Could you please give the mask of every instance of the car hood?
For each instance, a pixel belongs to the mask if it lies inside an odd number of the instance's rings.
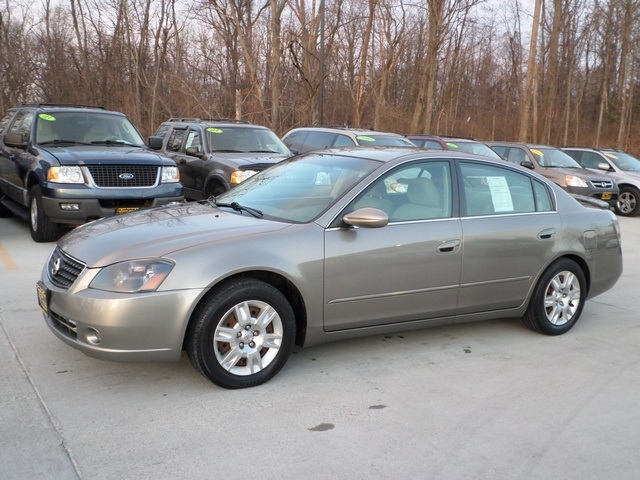
[[[97,145],[93,146],[77,145],[72,146],[52,147],[39,147],[57,159],[62,165],[117,164],[125,163],[130,164],[161,165],[165,163],[173,163],[167,158],[147,149],[139,147],[110,145],[112,146]]]
[[[557,177],[563,176],[568,174],[571,175],[578,175],[581,177],[591,180],[608,181],[605,175],[599,175],[587,169],[582,168],[570,167],[541,167],[543,171],[547,174],[555,173]]]
[[[289,157],[290,156],[277,153],[268,153],[262,152],[260,153],[244,152],[220,153],[214,152],[208,155],[212,159],[217,159],[236,164],[238,166],[245,166],[255,164],[275,164]]]
[[[176,251],[207,243],[222,241],[233,241],[242,237],[288,228],[289,224],[277,222],[229,211],[203,203],[196,202],[141,211],[94,221],[79,227],[59,239],[58,246],[68,254],[90,267],[101,267],[125,260],[166,256]]]

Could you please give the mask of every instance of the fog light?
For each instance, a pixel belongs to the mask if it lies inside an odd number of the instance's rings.
[[[101,341],[101,338],[99,332],[95,329],[91,327],[86,328],[85,336],[86,340],[93,345],[99,345]]]
[[[60,205],[61,209],[67,211],[79,211],[79,204],[75,203],[63,203],[61,204]]]

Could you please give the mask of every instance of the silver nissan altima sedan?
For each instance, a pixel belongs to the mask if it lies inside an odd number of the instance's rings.
[[[38,299],[48,326],[59,339],[93,357],[117,361],[177,361],[184,349],[195,368],[217,385],[228,388],[251,387],[268,381],[284,366],[295,344],[306,346],[344,338],[492,318],[522,317],[527,327],[550,336],[565,333],[576,323],[587,300],[613,287],[623,271],[619,224],[611,211],[581,204],[553,183],[517,165],[464,153],[401,148],[353,148],[317,151],[286,160],[258,174],[228,192],[205,201],[136,212],[89,223],[69,233],[57,242],[37,284]]]

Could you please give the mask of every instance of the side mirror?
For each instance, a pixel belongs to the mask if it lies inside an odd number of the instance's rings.
[[[605,162],[604,162],[597,164],[597,168],[604,171],[610,171],[611,169],[609,164]]]
[[[343,216],[343,222],[348,225],[356,227],[369,228],[378,228],[386,226],[389,222],[389,218],[387,214],[381,210],[369,207],[363,207]]]
[[[154,150],[158,150],[162,149],[163,143],[163,137],[157,136],[150,136],[148,140],[148,147]]]
[[[524,167],[529,169],[534,170],[534,164],[529,160],[524,160],[520,162],[520,165]]]
[[[4,137],[4,143],[9,146],[14,147],[23,148],[27,145],[22,134],[6,134]]]
[[[204,155],[200,149],[200,147],[194,146],[187,148],[185,153],[189,156],[193,156],[195,157],[202,158]]]

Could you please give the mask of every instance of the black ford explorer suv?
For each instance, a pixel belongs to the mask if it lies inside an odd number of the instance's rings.
[[[185,197],[194,200],[198,200],[221,194],[258,172],[292,155],[289,150],[271,129],[244,121],[225,119],[171,118],[157,129],[155,136],[163,138],[163,153],[174,159],[179,169]]]
[[[9,110],[0,123],[0,218],[15,214],[29,221],[32,238],[37,242],[52,241],[61,235],[66,227],[78,225],[94,219],[182,201],[183,193],[178,170],[172,159],[150,150],[161,148],[160,139],[150,137],[150,147],[146,145],[139,132],[125,115],[98,107],[54,104],[25,104]]]

